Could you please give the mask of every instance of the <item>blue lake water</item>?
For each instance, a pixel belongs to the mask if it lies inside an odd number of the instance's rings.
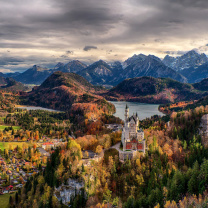
[[[129,109],[129,116],[130,116],[137,112],[138,115],[140,120],[142,120],[148,117],[150,117],[154,115],[161,115],[161,116],[165,115],[158,110],[159,105],[155,104],[149,104],[134,102],[116,101],[110,101],[115,105],[116,109],[116,113],[114,114],[115,116],[121,118],[123,121],[124,119],[124,115],[126,104],[128,105]]]

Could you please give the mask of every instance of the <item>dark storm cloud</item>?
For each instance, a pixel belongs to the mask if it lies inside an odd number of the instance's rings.
[[[97,47],[95,46],[86,46],[82,49],[85,51],[88,51],[93,49],[97,49]]]
[[[208,19],[208,0],[156,0],[107,0],[103,1],[97,0],[25,0],[9,0],[11,1],[0,0],[1,5],[0,10],[0,40],[1,50],[5,49],[5,54],[8,49],[22,50],[31,49],[23,54],[30,57],[35,56],[35,60],[38,60],[37,53],[42,53],[39,55],[40,61],[43,55],[47,56],[49,50],[53,52],[49,54],[57,53],[55,57],[67,58],[69,54],[75,56],[74,51],[81,57],[82,55],[87,61],[90,57],[83,51],[88,51],[92,49],[96,49],[104,51],[108,51],[112,48],[115,53],[119,56],[120,51],[132,45],[143,46],[147,47],[158,46],[157,51],[163,51],[162,53],[167,50],[171,53],[179,54],[178,49],[185,50],[187,48],[177,48],[177,51],[172,51],[172,48],[167,48],[170,45],[183,45],[183,41],[190,40],[205,39],[207,35]],[[15,62],[1,61],[1,63],[12,63],[16,64],[21,62]],[[86,43],[88,44],[82,51],[82,48]],[[24,61],[31,63],[28,58]],[[113,46],[119,47],[117,51]],[[166,44],[166,49],[162,48]],[[193,44],[193,48],[198,47]],[[111,53],[106,53],[109,57]],[[115,56],[112,52],[110,56]],[[64,54],[63,57],[59,54]]]
[[[11,65],[17,65],[22,62],[24,62],[24,60],[12,57],[0,57],[0,66]]]
[[[9,13],[3,14],[5,18],[0,18],[1,26],[1,32],[0,36],[4,38],[31,39],[38,41],[38,38],[48,35],[57,36],[58,39],[68,34],[75,42],[82,41],[80,36],[85,36],[89,37],[89,40],[97,43],[104,40],[106,44],[117,42],[130,43],[136,41],[144,40],[155,35],[155,39],[159,39],[159,36],[168,37],[176,35],[184,37],[185,35],[190,36],[184,28],[188,27],[188,32],[193,32],[194,28],[199,26],[200,20],[204,23],[208,26],[208,23],[205,23],[206,18],[208,14],[205,10],[208,6],[208,0],[178,0],[174,1],[170,0],[130,0],[126,1],[122,0],[119,2],[112,0],[101,1],[97,0],[52,0],[50,1],[44,0],[45,4],[49,5],[42,5],[46,8],[36,12],[34,11],[30,12],[31,8],[27,7],[20,9],[22,13],[14,12],[13,15],[13,19]],[[102,39],[102,33],[107,33],[113,28],[117,30],[116,34]],[[24,4],[28,4],[26,0],[23,1],[17,0],[17,12],[18,10],[18,1],[20,5]],[[120,26],[125,27],[124,31],[119,31]],[[127,8],[130,6],[133,12],[128,12]],[[1,4],[5,4],[3,0]],[[144,14],[144,10],[148,10]],[[97,35],[96,39],[93,35]],[[41,8],[41,3],[39,6]]]

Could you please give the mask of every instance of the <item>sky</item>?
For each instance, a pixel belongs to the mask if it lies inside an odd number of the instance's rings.
[[[36,64],[41,66],[52,67],[59,62],[67,63],[71,60],[77,59],[89,64],[100,59],[110,62],[119,60],[122,61],[135,54],[152,54],[162,58],[166,55],[176,56],[181,55],[190,50],[194,49],[200,53],[208,54],[208,0],[202,0],[103,0],[105,1],[96,0],[8,0],[10,1],[0,0],[0,72],[12,72],[25,70]]]

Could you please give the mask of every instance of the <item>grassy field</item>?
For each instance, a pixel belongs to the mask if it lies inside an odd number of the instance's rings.
[[[11,126],[1,125],[0,126],[0,130],[4,130],[6,127],[10,127]],[[14,130],[19,130],[21,128],[18,126],[12,126]]]
[[[1,117],[2,121],[5,121],[3,120],[7,117]]]
[[[14,196],[16,194],[14,193],[10,194],[8,194],[0,195],[0,207],[3,208],[7,208],[9,203],[9,200],[10,196]]]
[[[3,152],[4,149],[9,149],[9,147],[11,144],[14,149],[17,145],[20,147],[22,147],[24,143],[25,144],[29,146],[32,146],[32,144],[28,142],[0,142],[0,148]]]

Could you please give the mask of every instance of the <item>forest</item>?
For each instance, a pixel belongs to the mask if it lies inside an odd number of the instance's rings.
[[[56,188],[65,183],[68,178],[76,179],[84,182],[84,186],[83,190],[72,197],[68,205],[72,207],[123,207],[127,208],[148,207],[206,207],[207,203],[208,169],[208,148],[198,133],[199,126],[201,117],[208,112],[208,107],[201,106],[191,110],[177,112],[171,113],[169,123],[167,123],[166,118],[153,117],[142,122],[148,149],[147,153],[144,155],[138,152],[137,156],[131,160],[127,160],[124,162],[119,161],[118,151],[114,149],[106,149],[112,145],[112,141],[116,143],[120,138],[119,133],[115,134],[101,135],[93,134],[76,138],[78,139],[67,138],[67,144],[55,150],[48,161],[45,169],[37,174],[31,177],[20,191],[10,201],[10,207],[65,207],[62,201],[58,201],[54,194]],[[100,153],[105,149],[103,158],[102,156],[98,161],[92,160],[89,165],[84,164],[82,158],[82,150],[92,150]],[[106,143],[109,143],[106,147]]]

